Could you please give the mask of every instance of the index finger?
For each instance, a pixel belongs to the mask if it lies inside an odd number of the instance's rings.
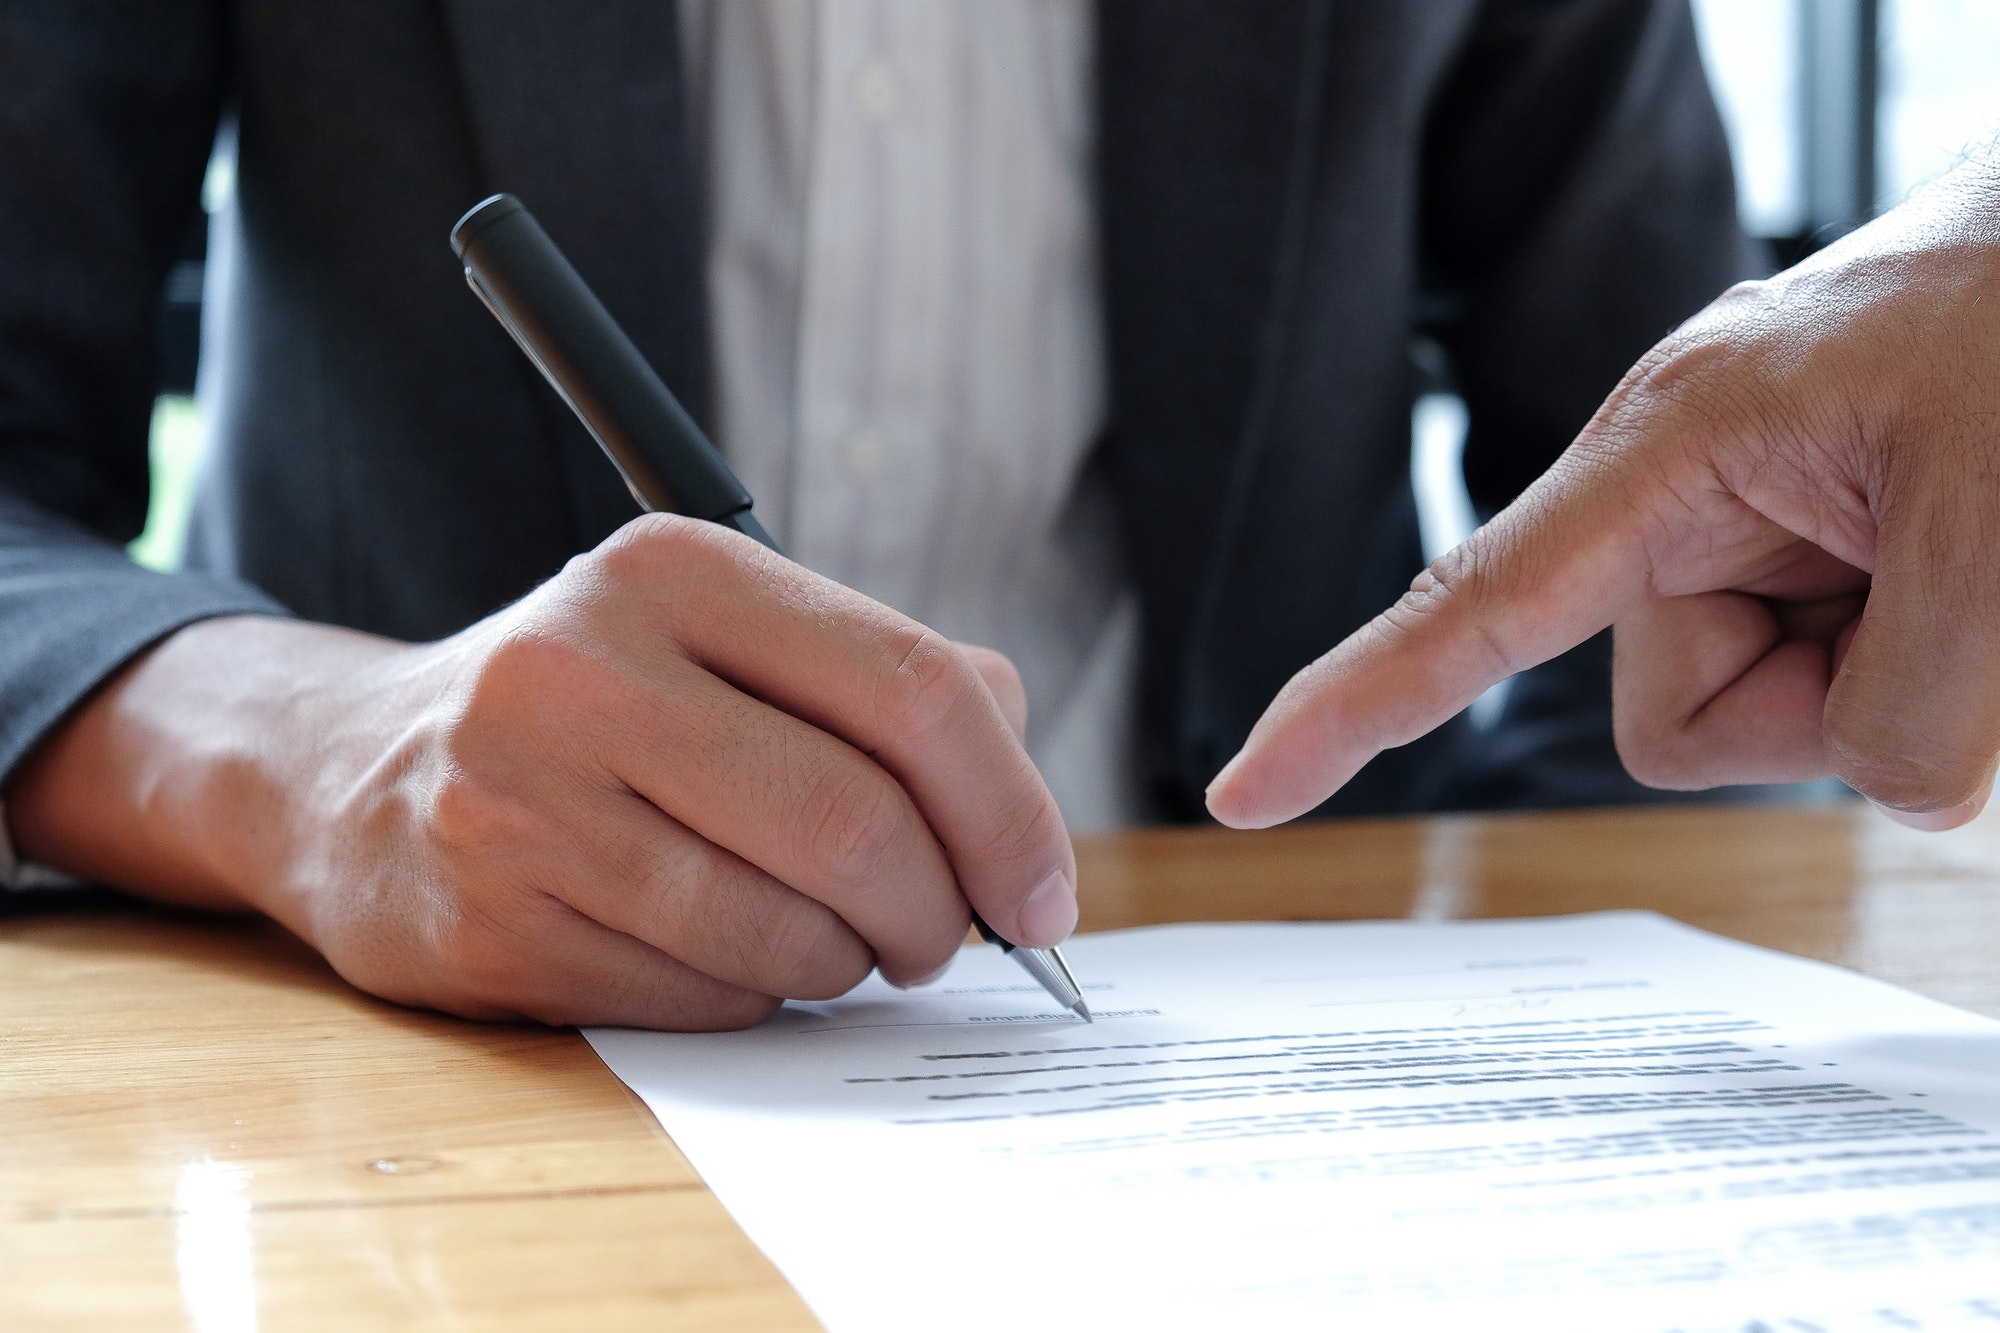
[[[1074,854],[1057,806],[981,675],[947,639],[869,598],[804,570],[735,532],[662,515],[645,523],[671,548],[661,553],[694,568],[666,574],[678,591],[661,616],[681,647],[708,669],[767,702],[848,742],[886,768],[912,799],[944,851],[966,900],[999,932],[1017,944],[1049,946],[1068,936],[1076,919]]]
[[[1629,469],[1566,458],[1506,510],[1428,568],[1397,603],[1294,676],[1267,707],[1244,745],[1208,788],[1208,809],[1225,826],[1260,829],[1302,815],[1327,798],[1381,751],[1414,741],[1462,710],[1489,687],[1513,674],[1558,655],[1612,624],[1647,586],[1651,567],[1642,539],[1633,531]]]

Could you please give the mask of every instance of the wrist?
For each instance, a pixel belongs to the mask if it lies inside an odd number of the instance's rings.
[[[206,908],[270,910],[269,894],[282,877],[299,820],[296,800],[302,779],[310,785],[330,721],[341,709],[328,695],[401,645],[344,630],[261,617],[233,617],[198,622],[166,638],[114,675],[49,736],[19,771],[8,795],[17,853],[24,859],[165,900]]]

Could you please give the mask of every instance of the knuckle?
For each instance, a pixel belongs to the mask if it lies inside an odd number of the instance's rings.
[[[582,632],[567,632],[534,624],[510,627],[487,651],[485,659],[446,717],[443,756],[449,781],[480,773],[525,775],[553,764],[580,764],[609,738],[658,713],[647,706],[647,680],[618,659],[616,649]]]
[[[1005,803],[998,812],[979,852],[984,860],[1006,863],[1047,860],[1052,850],[1067,845],[1067,828],[1053,799],[1038,780],[1031,780],[1032,789],[1013,801]]]
[[[584,566],[616,582],[636,580],[648,582],[658,579],[663,571],[713,559],[720,552],[719,528],[674,514],[649,513],[629,521],[582,558]]]
[[[429,838],[459,864],[487,863],[505,857],[513,850],[533,845],[537,822],[526,808],[460,765],[439,781],[430,796],[426,822]]]
[[[772,978],[772,990],[797,999],[830,999],[844,993],[865,978],[872,965],[872,959],[847,932],[818,912],[794,911],[751,937],[755,954],[753,975]]]
[[[1724,360],[1734,339],[1723,335],[1712,317],[1693,319],[1655,345],[1631,368],[1613,401],[1622,395],[1637,403],[1676,399],[1696,390],[1707,380],[1716,366]],[[1727,300],[1741,306],[1750,295],[1747,285],[1740,285]]]
[[[1717,311],[1732,310],[1737,307],[1747,305],[1754,306],[1764,300],[1770,288],[1769,282],[1761,279],[1746,279],[1735,282],[1710,304]]]
[[[977,698],[984,688],[977,673],[948,640],[935,632],[915,627],[901,635],[884,658],[886,666],[876,694],[876,714],[898,734],[918,738],[934,735]]]
[[[1648,665],[1636,665],[1637,656],[1631,649],[1631,626],[1622,624],[1614,661],[1612,688],[1613,739],[1620,761],[1635,782],[1661,791],[1696,791],[1727,781],[1732,764],[1741,759],[1742,737],[1730,723],[1707,710],[1713,698],[1693,700],[1662,688],[1662,676]]]
[[[473,723],[489,718],[512,721],[544,711],[548,699],[573,697],[587,690],[603,671],[598,660],[575,638],[537,625],[525,624],[513,626],[490,647],[466,699],[464,717]]]
[[[1456,622],[1468,633],[1467,647],[1475,647],[1483,660],[1477,666],[1482,673],[1496,679],[1513,674],[1525,665],[1513,648],[1493,627],[1496,613],[1488,576],[1499,557],[1490,548],[1491,542],[1474,539],[1443,554],[1414,580],[1411,587],[1378,619],[1385,633],[1409,638],[1442,621],[1455,609],[1469,609],[1473,614],[1459,616]]]
[[[1765,312],[1772,301],[1769,282],[1740,282],[1654,347],[1635,365],[1604,405],[1587,435],[1600,439],[1614,452],[1627,455],[1644,438],[1671,436],[1671,423],[1682,423],[1702,436],[1767,441],[1784,437],[1781,416],[1774,419],[1766,409],[1775,387],[1797,373],[1802,350],[1796,338],[1773,338],[1774,326]]]
[[[803,912],[787,913],[761,930],[751,930],[745,938],[746,951],[752,955],[748,960],[753,975],[770,978],[782,988],[790,987],[814,971],[825,943],[825,932]]]
[[[637,593],[664,607],[661,591],[718,580],[764,550],[749,540],[718,525],[676,514],[648,513],[631,520],[591,550],[573,558],[565,568],[563,597],[586,602],[609,597],[618,606]]]
[[[801,806],[801,855],[804,862],[835,882],[854,883],[870,880],[890,864],[901,842],[906,826],[905,797],[889,776],[868,764],[841,764],[832,767],[811,783]]]
[[[1651,732],[1635,735],[1620,732],[1616,739],[1617,751],[1624,766],[1634,780],[1649,788],[1671,791],[1693,791],[1707,786],[1696,755],[1690,747],[1662,733]]]

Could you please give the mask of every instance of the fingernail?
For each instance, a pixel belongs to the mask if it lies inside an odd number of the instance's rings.
[[[1065,940],[1075,927],[1078,917],[1078,908],[1074,889],[1067,875],[1060,869],[1050,874],[1026,899],[1017,918],[1017,926],[1023,938],[1020,942],[1033,947],[1051,947]]]
[[[1958,827],[1976,814],[1979,802],[1969,801],[1946,810],[1930,812],[1916,812],[1899,810],[1876,804],[1876,808],[1892,820],[1906,827],[1925,832],[1939,832]]]

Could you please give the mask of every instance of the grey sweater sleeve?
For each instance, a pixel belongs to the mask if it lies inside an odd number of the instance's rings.
[[[177,240],[196,215],[199,187],[225,97],[228,60],[220,5],[147,5],[136,1],[92,6],[0,5],[0,786],[41,738],[110,674],[160,637],[201,618],[234,613],[282,614],[282,607],[258,590],[221,579],[152,573],[129,561],[123,548],[143,524],[148,495],[147,433],[157,372],[153,344],[156,305]]]

